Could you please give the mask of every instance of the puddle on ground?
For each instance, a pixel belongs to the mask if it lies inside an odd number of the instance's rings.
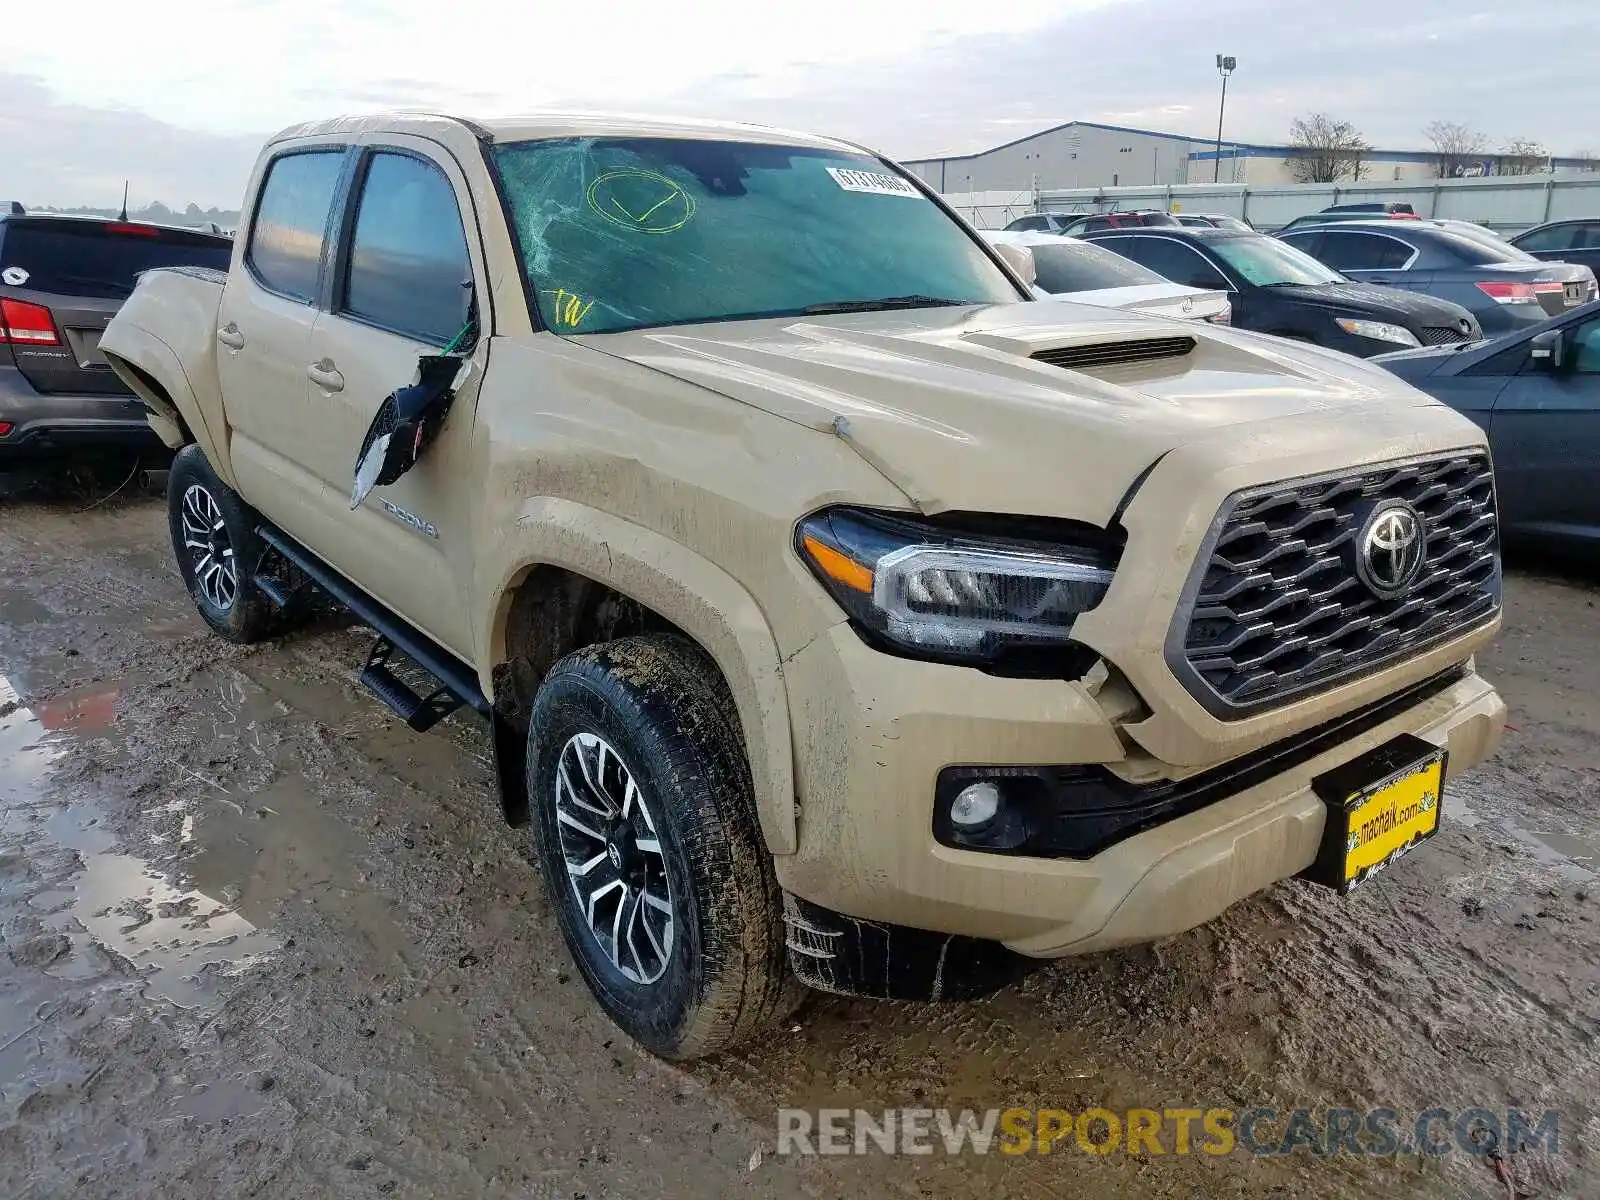
[[[69,751],[72,740],[108,732],[115,726],[118,690],[101,687],[67,694],[29,709],[8,680],[0,680],[0,775],[0,851],[19,851],[26,861],[66,851],[74,853],[82,870],[57,886],[30,895],[27,904],[52,931],[67,936],[78,951],[83,940],[129,961],[142,977],[145,994],[186,1008],[205,1007],[216,994],[215,975],[236,969],[277,948],[279,941],[237,911],[238,888],[226,884],[216,892],[178,887],[146,859],[120,851],[118,839],[102,825],[105,814],[91,799],[60,803],[42,798],[51,768]],[[65,980],[99,973],[95,954],[63,952],[42,967],[48,975]],[[192,813],[184,817],[183,838],[193,838],[194,820]]]
[[[1509,815],[1487,815],[1479,810],[1459,786],[1454,794],[1447,794],[1445,814],[1448,819],[1468,828],[1488,827],[1501,833],[1529,852],[1533,858],[1574,882],[1591,883],[1600,877],[1600,843],[1558,830],[1529,829]]]

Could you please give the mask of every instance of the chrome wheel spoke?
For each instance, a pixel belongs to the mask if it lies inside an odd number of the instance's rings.
[[[617,751],[598,735],[585,732],[572,735],[557,757],[554,784],[554,826],[573,896],[594,944],[616,973],[635,984],[647,985],[659,980],[668,968],[675,942],[675,912],[665,856],[647,794]]]
[[[570,810],[560,808],[557,813],[558,821],[598,843],[605,844],[606,836],[602,833],[572,814]]]
[[[209,604],[223,611],[230,610],[238,597],[239,581],[235,556],[228,537],[225,520],[216,499],[204,485],[194,484],[186,490],[179,510],[183,548],[189,552],[191,574],[201,594]]]
[[[582,773],[582,766],[579,767],[579,778],[585,780],[581,789],[573,784],[573,774],[568,767],[567,756],[565,752],[558,764],[557,775],[557,791],[558,811],[560,811],[563,794],[570,803],[605,821],[611,816],[610,810],[603,800],[595,800],[593,792]]]

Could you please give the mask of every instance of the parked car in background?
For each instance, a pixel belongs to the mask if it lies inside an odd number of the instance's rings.
[[[1014,219],[1003,228],[1007,232],[1020,232],[1024,231],[1058,233],[1082,218],[1086,214],[1074,213],[1045,212],[1032,214]]]
[[[1463,235],[1422,220],[1402,223],[1369,222],[1280,233],[1278,238],[1353,279],[1418,292],[1457,303],[1472,311],[1488,337],[1543,322],[1596,298],[1596,277],[1590,268],[1573,264],[1540,262],[1505,244]]]
[[[29,457],[45,458],[76,450],[129,451],[164,459],[169,454],[149,426],[143,404],[112,370],[98,349],[101,333],[133,288],[138,274],[153,267],[184,266],[227,270],[234,243],[226,237],[173,226],[53,214],[27,214],[14,204],[0,215],[0,461]]]
[[[1462,306],[1409,292],[1353,282],[1278,239],[1255,233],[1178,227],[1164,230],[1128,230],[1084,235],[1086,239],[1130,258],[1173,281],[1204,289],[1224,288],[1232,292],[1232,323],[1235,327],[1294,338],[1364,357],[1409,346],[1473,341],[1482,335],[1477,321]]]
[[[1230,303],[1226,291],[1200,289],[1178,284],[1114,252],[1073,237],[1046,233],[987,231],[982,236],[993,245],[1021,247],[1029,250],[1034,264],[1034,287],[1044,296],[1057,296],[1086,304],[1137,311],[1159,316],[1204,320],[1217,324],[1230,323]]]
[[[1163,210],[1133,210],[1085,215],[1064,226],[1060,232],[1075,236],[1082,233],[1102,230],[1154,226],[1179,227],[1177,216]]]
[[[1470,417],[1488,432],[1493,453],[1502,532],[1506,537],[1594,554],[1600,551],[1600,375],[1600,303],[1592,303],[1547,324],[1480,345],[1463,348],[1406,351],[1374,359],[1402,378]]]
[[[1408,212],[1385,213],[1361,210],[1357,211],[1343,210],[1325,210],[1320,212],[1303,215],[1295,218],[1280,228],[1279,232],[1303,228],[1309,226],[1356,221],[1413,221],[1418,219],[1415,214]]]
[[[1416,215],[1414,207],[1408,202],[1364,202],[1331,205],[1320,211],[1324,213],[1383,213],[1405,215]]]
[[[1211,227],[1254,232],[1254,226],[1242,218],[1230,215],[1221,214],[1180,213],[1174,215],[1179,225],[1194,227]]]
[[[1600,218],[1555,221],[1538,225],[1509,239],[1510,244],[1541,260],[1556,261],[1585,265],[1600,274]]]

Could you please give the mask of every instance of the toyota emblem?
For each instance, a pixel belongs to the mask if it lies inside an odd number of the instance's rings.
[[[1392,599],[1405,592],[1421,574],[1426,558],[1426,536],[1423,519],[1416,509],[1406,502],[1397,500],[1378,505],[1371,513],[1358,538],[1356,564],[1358,576],[1368,589],[1381,599]]]

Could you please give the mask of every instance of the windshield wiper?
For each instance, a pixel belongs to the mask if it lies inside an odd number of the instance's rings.
[[[864,312],[894,309],[945,306],[958,306],[978,303],[974,301],[917,294],[869,299],[827,302],[809,305],[800,311],[805,315],[819,315],[839,313]]]

